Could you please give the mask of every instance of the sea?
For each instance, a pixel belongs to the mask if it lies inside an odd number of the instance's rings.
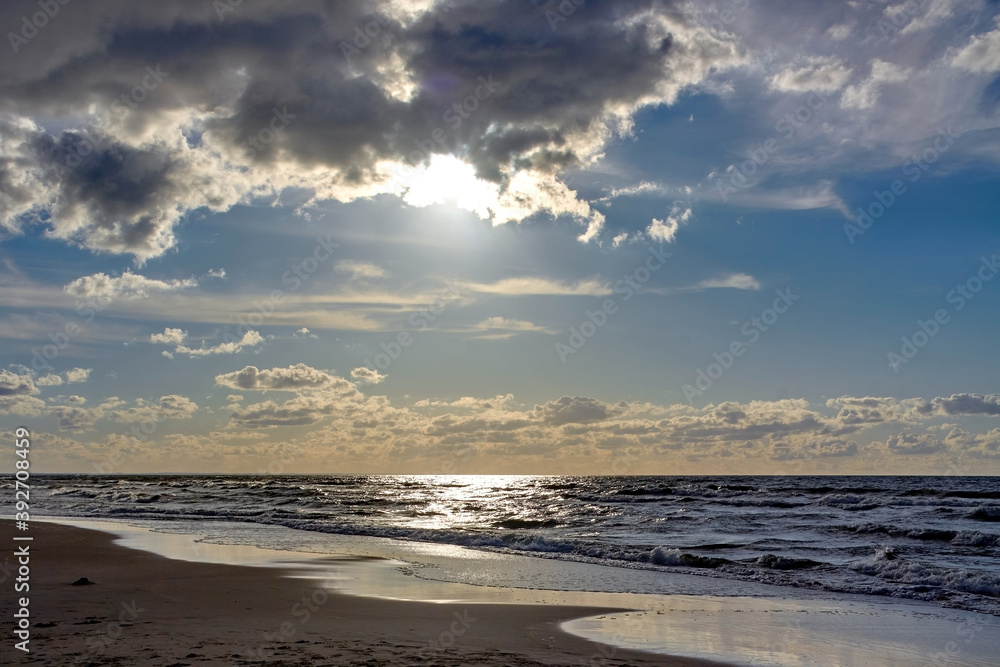
[[[943,606],[1000,616],[1000,477],[828,476],[621,476],[201,475],[146,475],[32,475],[32,518],[61,517],[111,520],[170,531],[211,533],[215,542],[315,551],[325,535],[363,536],[602,565],[621,570],[645,570],[643,590],[634,590],[636,578],[621,578],[631,589],[616,592],[669,593],[672,572],[725,581],[775,585],[791,592],[801,589],[929,601]],[[310,538],[290,542],[288,534]]]

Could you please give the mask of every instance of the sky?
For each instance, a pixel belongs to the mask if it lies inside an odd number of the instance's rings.
[[[30,429],[34,472],[521,474],[1000,474],[1000,277],[1000,5],[979,0],[837,1],[356,0],[265,3],[214,1],[40,0],[0,4],[0,384],[0,430]]]

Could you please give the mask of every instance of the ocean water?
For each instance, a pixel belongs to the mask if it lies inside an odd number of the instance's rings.
[[[1000,615],[1000,477],[673,477],[471,476],[247,476],[141,475],[129,476],[33,475],[33,512],[40,516],[136,520],[220,526],[235,544],[254,540],[247,524],[265,524],[318,533],[383,537],[663,573],[643,576],[652,593],[669,589],[669,573],[683,573],[724,580],[773,584],[784,587],[933,601],[947,607]]]

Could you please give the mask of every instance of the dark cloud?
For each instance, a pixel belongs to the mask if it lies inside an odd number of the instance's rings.
[[[549,402],[534,408],[532,415],[547,425],[554,426],[559,426],[567,424],[582,424],[603,421],[624,412],[624,405],[613,405],[601,402],[597,400],[585,397],[569,397],[565,396],[557,400]]]
[[[932,404],[938,412],[948,415],[967,414],[1000,415],[1000,395],[994,394],[987,395],[963,393],[964,394],[954,394],[947,398],[940,397],[933,399]]]
[[[39,391],[36,387],[31,377],[26,375],[18,375],[6,370],[0,370],[0,397],[19,396],[25,396],[35,394]]]
[[[945,444],[930,434],[920,433],[902,433],[886,439],[886,447],[890,453],[901,455],[923,455],[932,454],[944,451],[946,448]]]
[[[420,163],[429,152],[460,155],[500,189],[495,221],[517,220],[541,211],[572,215],[599,228],[601,219],[554,179],[566,169],[588,163],[612,133],[627,128],[633,112],[644,105],[670,102],[683,87],[738,61],[735,45],[702,26],[684,5],[660,0],[583,4],[553,31],[537,2],[452,0],[421,11],[405,3],[356,0],[244,4],[220,14],[213,3],[166,2],[137,4],[114,0],[67,4],[16,55],[0,63],[0,131],[9,147],[0,152],[0,198],[6,204],[2,224],[14,230],[30,221],[47,225],[55,236],[101,251],[133,254],[142,262],[174,245],[173,228],[185,213],[203,207],[221,211],[255,193],[291,185],[312,187],[319,198],[348,198],[399,188],[386,164]],[[14,26],[37,5],[21,1],[0,7],[0,25]]]
[[[216,384],[236,389],[255,390],[280,390],[289,391],[312,390],[324,388],[346,390],[352,389],[354,385],[345,379],[324,371],[313,368],[302,363],[284,368],[277,368],[261,370],[254,366],[247,366],[240,371],[217,375],[215,379]]]

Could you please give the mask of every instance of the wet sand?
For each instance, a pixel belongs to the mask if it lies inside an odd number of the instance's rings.
[[[568,634],[559,628],[561,622],[617,610],[578,606],[489,604],[461,605],[379,599],[339,594],[314,580],[288,578],[288,570],[175,560],[114,544],[111,534],[44,522],[31,523],[32,542],[13,542],[13,522],[0,520],[0,568],[4,591],[0,598],[0,614],[10,620],[16,610],[16,596],[27,595],[31,617],[29,654],[14,648],[17,638],[6,632],[0,650],[1,664],[76,665],[327,665],[331,666],[476,665],[672,665],[696,667],[721,663],[617,649]],[[14,548],[30,543],[30,593],[13,593],[17,565]],[[93,585],[71,586],[80,576],[91,580]]]

